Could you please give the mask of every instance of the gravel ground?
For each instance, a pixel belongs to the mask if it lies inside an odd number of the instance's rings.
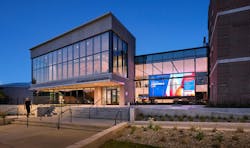
[[[239,128],[234,131],[219,131],[215,129],[211,130],[203,130],[196,128],[191,127],[190,129],[179,129],[175,127],[171,129],[167,129],[159,127],[160,126],[154,127],[141,127],[129,126],[129,127],[118,133],[118,138],[115,140],[122,141],[128,141],[134,143],[144,144],[159,147],[181,148],[186,147],[198,148],[217,147],[222,147],[239,148],[250,147],[250,132],[244,132],[244,129]]]

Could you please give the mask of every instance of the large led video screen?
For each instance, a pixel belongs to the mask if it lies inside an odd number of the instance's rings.
[[[174,74],[154,75],[150,75],[149,78],[149,97],[166,97],[185,96],[195,96],[195,74],[193,73],[176,73],[178,74]]]

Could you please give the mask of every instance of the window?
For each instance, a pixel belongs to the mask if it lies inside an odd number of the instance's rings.
[[[73,72],[74,76],[74,77],[78,77],[79,75],[79,59],[75,59],[74,62],[74,74]]]
[[[86,41],[87,51],[87,55],[92,55],[93,53],[93,46],[92,39],[93,38],[89,39]]]
[[[57,80],[57,65],[53,65],[53,80]]]
[[[62,76],[62,79],[67,79],[67,62],[64,62],[63,65],[62,69],[63,67],[62,74],[63,72]]]
[[[80,44],[80,57],[86,56],[86,48],[85,41],[82,41]]]
[[[72,61],[68,61],[68,78],[72,78],[73,74],[72,76],[73,70]]]
[[[109,71],[109,52],[107,51],[105,52],[103,52],[102,55],[101,65],[102,69],[102,73],[105,73]]]
[[[62,63],[58,64],[57,69],[57,80],[61,80],[62,78],[62,64],[60,64]]]
[[[100,54],[96,54],[95,56],[94,54],[94,74],[96,74],[100,73]]]
[[[57,51],[54,51],[53,54],[53,64],[56,64],[57,62]]]
[[[93,56],[88,56],[87,59],[87,75],[93,74]]]
[[[82,76],[86,75],[86,58],[84,57],[80,59],[80,75]]]
[[[63,48],[63,62],[66,62],[67,60],[67,56],[68,58],[67,53],[67,48]]]
[[[68,46],[68,61],[72,60],[73,58],[73,51],[72,46]]]
[[[101,38],[102,47],[101,50],[104,51],[109,50],[109,33],[108,32],[103,34],[102,33]]]
[[[78,44],[74,44],[73,48],[74,46],[74,52],[73,50],[74,55],[74,59],[80,58],[79,57],[79,44],[77,43]]]
[[[101,44],[100,40],[100,36],[96,36],[95,38],[94,36],[94,53],[99,53],[100,51],[101,46],[99,45]]]
[[[58,50],[57,53],[57,63],[62,63],[62,50]]]

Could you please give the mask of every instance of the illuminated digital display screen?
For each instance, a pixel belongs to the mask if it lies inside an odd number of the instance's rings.
[[[149,78],[149,97],[165,97],[184,96],[195,96],[195,74],[193,73],[176,73],[178,74],[174,74],[154,75],[150,75]]]

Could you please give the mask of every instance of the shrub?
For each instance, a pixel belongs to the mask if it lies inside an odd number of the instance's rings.
[[[233,135],[232,138],[232,140],[237,141],[239,140],[239,137],[237,135]]]
[[[191,116],[186,117],[188,118],[188,121],[193,121],[193,117]]]
[[[203,132],[202,131],[198,131],[198,132],[195,137],[196,140],[201,141],[204,137],[205,136]]]
[[[178,120],[181,121],[183,121],[183,116],[178,116]]]
[[[177,130],[177,126],[175,126],[174,125],[173,130]]]
[[[195,126],[191,126],[190,129],[190,131],[196,131],[196,130]]]
[[[132,126],[131,129],[130,134],[134,134],[135,130],[136,132],[137,127],[136,126]]]
[[[205,122],[205,117],[204,116],[200,116],[199,119],[200,122]]]
[[[243,116],[241,119],[240,117],[240,122],[246,122],[246,121]]]
[[[230,114],[229,119],[233,120],[235,118],[233,117],[235,116],[231,115]]]
[[[156,126],[153,126],[153,130],[156,131],[160,130],[161,128],[162,127],[158,125],[154,125]]]
[[[199,119],[199,115],[197,113],[195,117],[197,119]]]
[[[164,116],[160,116],[160,120],[162,121],[166,121],[166,117]]]
[[[216,134],[215,139],[216,140],[220,143],[223,141],[223,136],[220,132],[219,134]]]
[[[166,138],[163,136],[158,140],[161,142],[166,142]]]
[[[212,130],[212,132],[216,132],[217,130],[217,128],[215,126]]]
[[[244,120],[248,120],[248,116],[246,115],[244,115],[243,118]]]
[[[143,138],[139,135],[136,135],[135,138],[136,139],[140,139]]]
[[[237,133],[243,133],[244,131],[245,130],[241,127],[238,127],[236,130]]]
[[[166,114],[165,115],[166,118],[170,117],[170,115]]]
[[[169,121],[174,121],[173,117],[171,115],[169,118]]]
[[[142,131],[147,131],[147,128],[143,126],[141,128],[144,130]]]

